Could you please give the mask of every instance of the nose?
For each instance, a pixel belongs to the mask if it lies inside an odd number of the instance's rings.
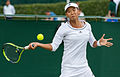
[[[74,14],[73,10],[72,12],[71,10],[71,14]]]

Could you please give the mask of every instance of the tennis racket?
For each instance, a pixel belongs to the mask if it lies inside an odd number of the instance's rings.
[[[18,63],[20,60],[22,54],[25,49],[26,51],[29,47],[30,46],[21,47],[16,45],[12,43],[5,43],[5,45],[4,43],[2,47],[3,53],[4,57],[5,55],[6,60],[12,63]],[[32,45],[33,47],[35,46],[33,45]]]

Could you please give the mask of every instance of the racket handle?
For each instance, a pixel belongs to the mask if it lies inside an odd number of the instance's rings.
[[[32,44],[32,48],[33,47],[36,45]]]
[[[29,46],[25,46],[24,48],[25,50],[29,49]]]
[[[29,46],[25,46],[24,48],[25,50],[29,49]],[[32,47],[34,47],[34,44],[32,44]]]

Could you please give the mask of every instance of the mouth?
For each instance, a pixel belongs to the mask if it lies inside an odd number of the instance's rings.
[[[73,18],[76,16],[71,16]]]

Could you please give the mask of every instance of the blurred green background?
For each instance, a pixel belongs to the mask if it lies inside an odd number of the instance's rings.
[[[22,55],[20,62],[17,64],[12,64],[8,62],[7,61],[4,57],[2,53],[2,49],[0,45],[0,53],[1,51],[0,58],[0,77],[59,77],[60,73],[60,69],[62,56],[63,50],[63,45],[61,45],[56,52],[51,52],[47,50],[40,48],[35,49],[37,50],[31,50],[25,51]],[[89,44],[88,43],[87,52],[87,56],[89,64],[92,70],[96,77],[120,77],[120,61],[119,63],[120,55],[119,57],[120,51],[120,46],[119,48],[120,42],[119,40],[120,36],[120,23],[100,22],[92,21],[88,22],[92,25],[92,30],[97,40],[105,33],[106,34],[105,38],[113,38],[113,41],[110,41],[114,43],[114,45],[113,46],[109,48],[105,47],[91,48]],[[62,22],[53,21],[51,22],[47,21],[23,20],[10,20],[4,21],[6,20],[0,20],[0,42],[1,46],[2,44],[7,42],[11,42],[17,45],[21,46],[25,46],[29,44],[31,42],[37,41],[37,42],[46,43],[51,43],[53,37],[55,33],[57,25],[61,23]],[[43,41],[38,41],[37,38],[36,37],[38,33],[42,33],[44,36],[45,37]]]
[[[63,45],[60,46],[56,52],[51,52],[47,50],[41,49],[43,48],[38,48],[35,50],[29,50],[24,52],[20,61],[18,64],[12,64],[8,62],[7,62],[2,53],[2,44],[8,42],[10,42],[20,46],[25,46],[29,44],[31,42],[37,41],[37,42],[46,43],[51,43],[57,27],[57,25],[61,23],[60,21],[49,21],[35,20],[30,20],[30,18],[23,18],[27,20],[20,20],[20,18],[15,19],[11,20],[1,20],[1,17],[0,19],[0,45],[1,43],[0,49],[1,47],[0,53],[1,51],[0,58],[0,77],[59,77],[60,73],[63,49]],[[97,21],[90,21],[88,22],[92,25],[92,29],[95,36],[97,40],[105,33],[106,34],[105,38],[110,38],[112,36],[114,45],[113,46],[109,48],[105,47],[91,48],[89,44],[88,43],[87,52],[87,56],[89,64],[92,70],[96,77],[120,77],[120,61],[119,63],[120,55],[119,57],[120,51],[120,46],[119,48],[120,42],[119,40],[120,36],[120,23],[107,22]],[[16,12],[16,14],[37,15],[45,15],[46,10],[47,11],[52,11],[56,13],[58,15],[64,15],[64,7],[67,1],[63,0],[11,0],[11,3],[15,6]],[[80,5],[80,7],[86,16],[105,16],[108,12],[108,8],[109,0],[70,0],[74,2],[75,2],[79,1]],[[46,38],[42,41],[38,41],[37,38],[36,37],[38,33],[42,33],[45,37]],[[0,14],[3,14],[3,5],[5,4],[5,0],[0,0]],[[120,16],[120,10],[117,15]],[[95,17],[94,20],[96,20]]]
[[[62,15],[66,14],[64,12],[64,7],[66,3],[66,0],[11,0],[11,4],[13,4],[14,5],[16,10],[16,14],[32,14],[37,15],[35,14],[40,15],[45,15],[45,12],[48,11],[52,11],[58,15]],[[86,16],[106,16],[108,12],[108,8],[109,0],[81,0],[83,1],[79,0],[72,0],[70,1],[75,2],[79,1],[80,5],[79,7],[81,8],[85,15]],[[0,10],[0,14],[3,14],[3,5],[5,4],[5,0],[1,0],[0,3],[1,3]],[[120,16],[120,11],[119,11],[117,16]],[[117,9],[120,10],[120,8]]]
[[[21,1],[16,0],[12,0],[10,1],[14,4],[25,4],[38,3],[55,3],[62,2],[66,2],[66,0],[19,0]],[[97,0],[70,0],[71,2],[84,1],[99,1]],[[1,4],[5,4],[3,3],[7,0],[0,0]],[[98,0],[101,1],[109,1],[107,0]]]

